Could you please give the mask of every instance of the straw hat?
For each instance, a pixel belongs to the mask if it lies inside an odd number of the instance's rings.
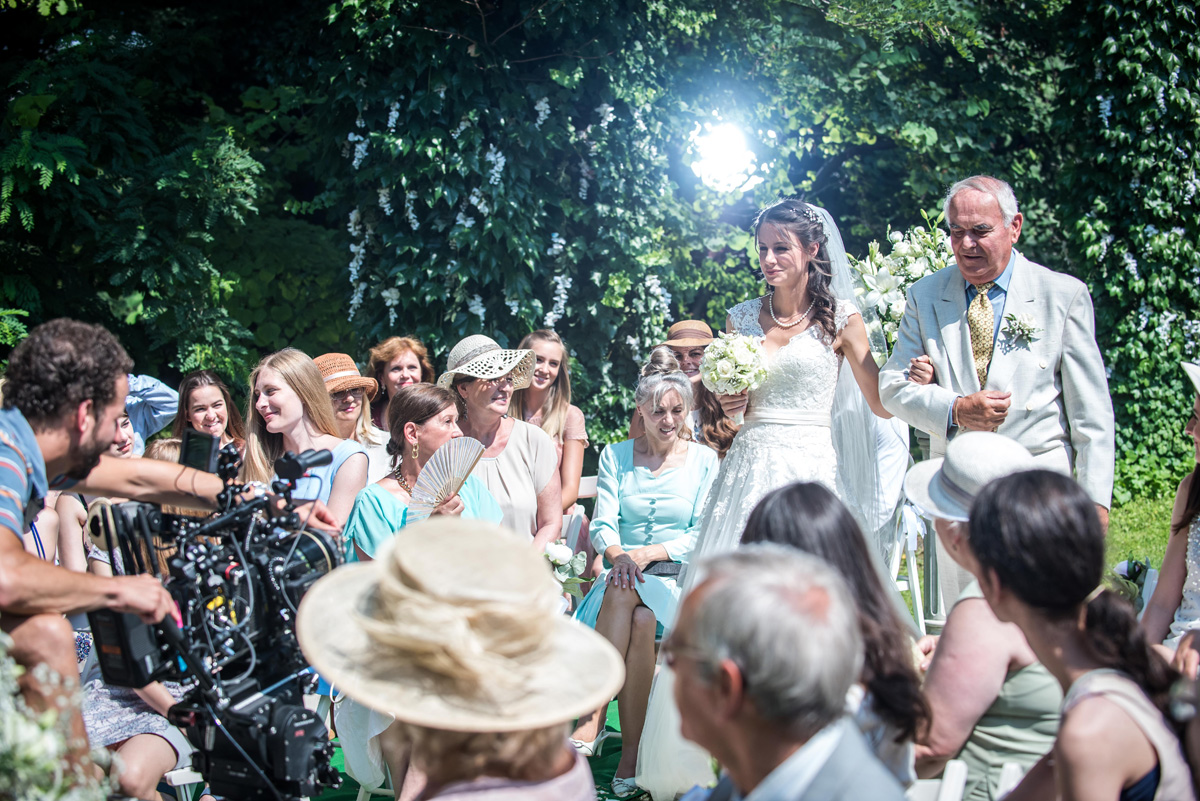
[[[440,376],[437,383],[444,388],[450,388],[454,375],[459,374],[481,379],[495,379],[512,373],[514,389],[526,389],[531,383],[535,360],[534,351],[527,349],[503,349],[492,338],[482,335],[473,335],[462,340],[451,350],[448,360],[447,371]]]
[[[543,556],[507,529],[483,521],[441,516],[406,526],[370,562],[346,564],[319,580],[306,594],[298,610],[297,635],[305,656],[321,675],[358,702],[411,724],[452,731],[493,732],[530,730],[565,722],[609,703],[624,683],[624,662],[612,644],[594,631],[558,613],[561,590]]]
[[[683,320],[674,324],[669,328],[667,340],[662,344],[674,347],[708,346],[714,339],[710,327],[706,322],[695,320]]]
[[[933,517],[959,522],[967,522],[970,507],[976,496],[988,483],[1010,474],[1035,469],[1039,466],[1030,452],[1016,441],[997,433],[972,431],[960,434],[950,441],[944,458],[927,460],[912,467],[905,476],[904,489],[909,500],[923,512]]]
[[[1182,362],[1182,366],[1192,383],[1197,393],[1200,394],[1200,364],[1189,362]]]
[[[368,401],[373,399],[378,391],[378,384],[375,379],[362,376],[350,355],[339,353],[327,353],[313,359],[320,371],[328,393],[333,394],[351,389],[360,388],[365,390]]]

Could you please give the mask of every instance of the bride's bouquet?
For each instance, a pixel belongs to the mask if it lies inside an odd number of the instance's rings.
[[[705,387],[716,394],[733,395],[758,388],[767,375],[767,355],[760,340],[746,335],[721,332],[717,338],[706,347],[700,366],[700,376]],[[737,414],[734,419],[735,424],[740,425],[744,422],[743,414]]]

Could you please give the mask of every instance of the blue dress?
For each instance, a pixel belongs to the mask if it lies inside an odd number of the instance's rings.
[[[353,440],[343,440],[332,449],[333,458],[330,464],[312,468],[306,476],[297,480],[293,497],[297,500],[320,500],[323,504],[328,502],[336,474],[345,461],[353,455],[359,453],[366,455],[366,451],[361,444]]]
[[[390,492],[377,484],[369,484],[357,496],[343,532],[346,562],[359,561],[354,545],[373,558],[378,551],[394,534],[407,523],[407,507]],[[473,475],[468,477],[458,494],[464,505],[462,518],[485,520],[499,524],[503,516],[501,508],[479,479]]]
[[[656,478],[648,468],[634,465],[634,439],[607,446],[600,457],[595,509],[590,531],[591,539],[598,553],[602,554],[611,546],[618,545],[627,551],[655,544],[663,546],[672,561],[686,564],[694,545],[704,504],[718,469],[718,459],[714,450],[689,441],[684,465],[663,471]],[[680,593],[674,576],[645,576],[645,582],[635,586],[644,604],[651,609],[660,625],[672,624]],[[576,619],[593,628],[603,600],[607,572],[596,581],[576,613]]]

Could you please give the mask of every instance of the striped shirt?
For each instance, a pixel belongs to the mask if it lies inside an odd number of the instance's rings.
[[[28,530],[31,522],[43,506],[43,500],[48,490],[45,464],[32,428],[18,409],[0,409],[0,528],[6,529],[19,537]]]

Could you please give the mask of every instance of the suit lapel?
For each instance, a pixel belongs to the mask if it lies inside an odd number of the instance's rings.
[[[1028,343],[1014,342],[1003,332],[1003,322],[1001,330],[997,336],[987,380],[987,388],[1011,392],[1013,377],[1020,351],[1029,347]],[[1004,313],[1006,317],[1010,314],[1016,315],[1033,310],[1035,295],[1030,285],[1032,276],[1028,264],[1024,258],[1018,254],[1005,302]]]
[[[935,301],[935,315],[948,361],[960,392],[964,395],[971,394],[979,390],[978,379],[974,369],[969,327],[966,318],[967,305],[965,295],[966,291],[965,282],[956,266],[946,267],[947,279],[941,298]]]

